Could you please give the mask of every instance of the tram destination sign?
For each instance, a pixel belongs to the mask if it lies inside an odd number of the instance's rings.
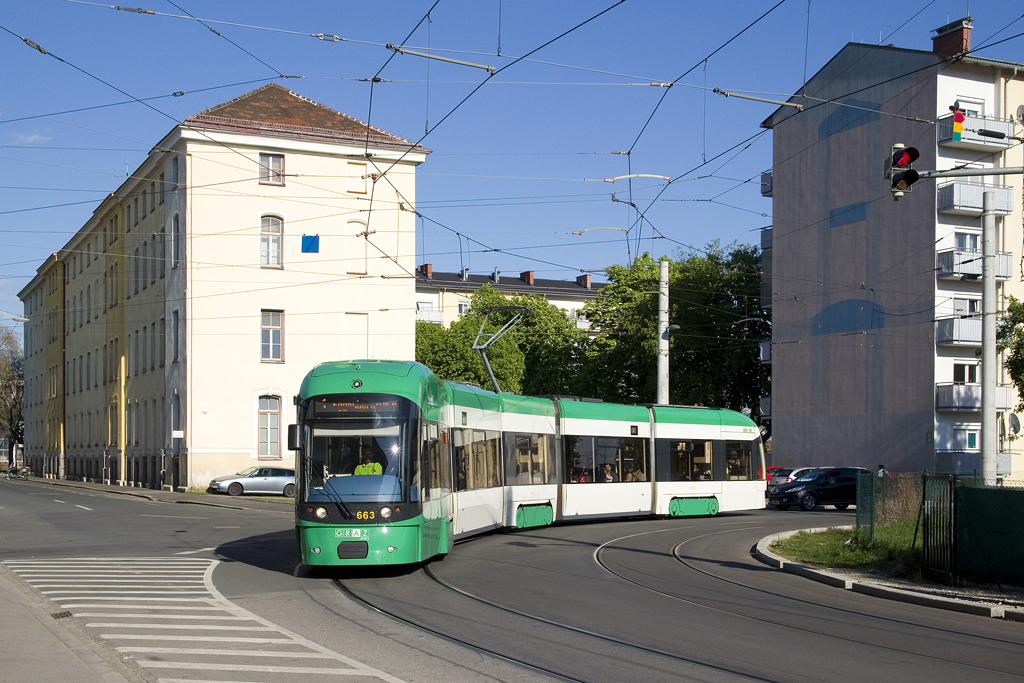
[[[377,397],[370,395],[357,398],[351,397],[323,398],[315,401],[315,412],[318,417],[372,417],[376,418],[387,417],[403,417],[406,413],[404,405],[398,398],[382,396]]]

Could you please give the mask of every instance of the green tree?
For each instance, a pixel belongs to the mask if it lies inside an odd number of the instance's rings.
[[[1015,409],[1016,412],[1024,411],[1024,302],[1009,295],[1005,313],[997,328],[997,345],[999,350],[1004,352],[1003,365],[1015,387],[1018,394],[1022,399]]]
[[[472,295],[470,309],[448,328],[429,323],[417,323],[416,360],[430,367],[442,379],[471,382],[490,389],[491,383],[478,353],[472,350],[472,345],[488,311],[485,333],[495,332],[513,317],[514,312],[492,310],[500,307],[517,306],[528,308],[531,312],[490,347],[486,354],[503,392],[532,394],[565,394],[574,392],[588,338],[563,311],[536,295],[505,297],[494,287],[486,285]]]
[[[760,395],[767,392],[770,375],[769,368],[758,361],[758,342],[771,336],[767,312],[760,305],[760,265],[757,247],[735,244],[726,251],[713,241],[704,252],[680,252],[670,263],[669,322],[681,328],[670,339],[670,402],[678,404],[702,405],[737,409],[756,407]],[[608,267],[609,284],[602,289],[602,298],[588,304],[585,311],[598,331],[585,360],[582,376],[585,393],[616,402],[653,402],[656,398],[657,379],[658,261],[645,253],[628,266]]]
[[[21,347],[16,336],[9,328],[0,327],[0,435],[8,438],[11,450],[8,455],[9,463],[13,454],[13,444],[24,443],[24,419],[23,415],[24,399],[24,360]]]

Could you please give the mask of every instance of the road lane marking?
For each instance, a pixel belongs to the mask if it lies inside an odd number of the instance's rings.
[[[62,504],[67,504],[65,501],[59,500],[54,499],[54,503],[55,502]]]
[[[181,519],[195,519],[208,520],[208,517],[184,516],[161,515],[145,514],[140,514],[137,516],[144,517],[162,518]]]
[[[207,547],[209,548],[204,548],[196,550],[187,551],[179,552],[175,553],[175,555],[189,555],[208,551],[212,551],[216,550],[216,547]]]
[[[242,527],[238,526],[215,526],[214,529],[239,529]]]
[[[123,657],[148,670],[162,683],[202,679],[207,683],[213,678],[235,678],[229,683],[275,683],[283,675],[358,676],[391,683],[405,683],[397,678],[283,628],[229,601],[214,587],[212,575],[220,560],[169,556],[162,558],[72,558],[54,561],[38,560],[7,561],[3,563],[31,586],[80,620],[84,627],[110,643]],[[228,672],[222,677],[213,672]]]
[[[330,659],[331,655],[316,652],[268,651],[237,650],[225,649],[173,648],[155,647],[117,647],[118,651],[126,653],[171,654],[205,655],[214,656],[241,656],[264,657],[274,657],[304,659]]]
[[[129,640],[187,641],[193,642],[197,639],[193,636],[158,635],[144,634],[110,634],[102,633],[101,637],[108,640],[116,639]],[[222,637],[214,636],[203,636],[203,642],[243,643],[250,644],[274,644],[295,643],[291,639],[271,638]]]
[[[150,668],[177,669],[209,671],[230,671],[276,673],[373,676],[369,671],[354,668],[334,669],[306,667],[242,665],[207,663],[173,662],[158,660],[135,660],[138,664]]]
[[[75,504],[75,506],[85,510],[92,511],[93,511],[92,509],[81,505]]]

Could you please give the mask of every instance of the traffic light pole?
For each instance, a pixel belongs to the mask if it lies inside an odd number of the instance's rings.
[[[986,190],[983,194],[983,296],[982,301],[983,317],[982,340],[982,394],[981,465],[983,485],[996,486],[997,464],[997,403],[996,399],[997,379],[996,345],[997,311],[995,272],[996,249],[995,206],[995,192]]]

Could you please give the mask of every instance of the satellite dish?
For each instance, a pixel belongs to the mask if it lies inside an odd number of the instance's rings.
[[[1013,434],[1019,433],[1021,425],[1019,420],[1016,414],[1011,414],[1009,418],[1010,430]]]
[[[1016,112],[1017,122],[1024,126],[1024,105],[1022,105],[1017,108]]]

